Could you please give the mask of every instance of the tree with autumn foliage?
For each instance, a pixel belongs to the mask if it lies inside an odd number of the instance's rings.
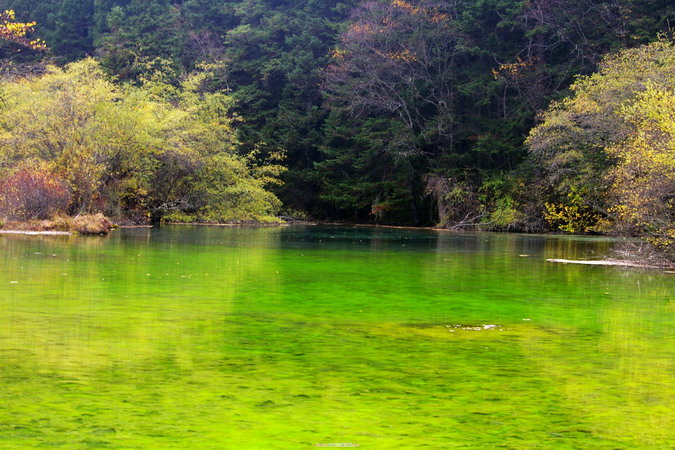
[[[0,106],[0,214],[9,219],[40,218],[57,212],[75,215],[101,212],[117,220],[141,221],[150,218],[183,221],[273,221],[280,202],[267,188],[277,182],[282,169],[277,162],[258,159],[256,154],[239,154],[236,150],[237,140],[230,113],[232,99],[222,93],[213,93],[203,89],[211,73],[206,70],[187,76],[178,87],[163,83],[159,77],[148,77],[141,86],[115,85],[105,74],[99,63],[91,58],[60,68],[48,66],[45,75],[0,83],[5,99]]]
[[[333,60],[326,72],[326,89],[332,96],[333,105],[348,112],[355,119],[376,116],[392,117],[399,125],[396,129],[399,134],[388,143],[386,150],[402,156],[427,151],[436,151],[452,141],[456,98],[455,68],[463,38],[453,19],[457,12],[447,3],[430,0],[412,3],[396,0],[387,3],[371,0],[362,4],[354,13],[354,21],[341,37],[340,45],[333,52]]]
[[[542,123],[533,129],[527,141],[533,158],[543,169],[542,175],[535,185],[544,201],[546,218],[552,226],[567,232],[612,232],[623,235],[643,236],[646,240],[672,257],[675,240],[674,214],[675,204],[675,44],[667,40],[661,40],[645,46],[620,52],[606,59],[597,73],[579,79],[572,87],[572,96],[552,105],[542,118]]]
[[[35,50],[43,50],[47,48],[43,40],[37,39],[31,39],[27,36],[33,31],[36,22],[28,22],[24,23],[16,21],[16,16],[14,10],[7,10],[0,13],[0,38],[18,45]]]
[[[616,228],[626,234],[644,236],[651,245],[665,253],[671,260],[675,260],[675,86],[658,86],[654,81],[646,84],[646,89],[638,94],[635,101],[622,107],[619,114],[629,127],[626,138],[606,148],[609,156],[615,159],[616,163],[609,171],[608,178],[611,183],[609,192],[611,205],[610,211],[614,218]]]
[[[452,151],[457,131],[457,65],[462,57],[463,34],[457,29],[455,18],[458,13],[450,3],[428,0],[413,3],[402,0],[384,2],[368,0],[355,10],[351,24],[343,34],[326,71],[324,85],[332,112],[327,129],[329,135],[350,134],[351,143],[338,139],[324,149],[325,161],[316,166],[322,173],[323,198],[328,208],[335,207],[337,214],[344,214],[339,210],[347,205],[362,220],[371,215],[377,219],[400,220],[416,223],[417,198],[423,195],[421,188],[424,174],[431,169],[430,163]],[[346,160],[347,154],[333,156],[336,149],[345,144],[357,151]],[[354,131],[343,130],[350,123]],[[352,198],[349,203],[343,202],[347,197]]]

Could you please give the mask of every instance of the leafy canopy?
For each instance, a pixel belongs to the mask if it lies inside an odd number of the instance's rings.
[[[71,213],[103,212],[114,217],[137,214],[150,214],[184,220],[221,221],[249,220],[262,221],[271,220],[280,202],[265,188],[282,172],[278,165],[257,162],[254,155],[240,156],[235,149],[237,143],[230,113],[232,101],[226,94],[201,92],[201,88],[209,73],[202,72],[187,78],[179,88],[167,85],[150,76],[142,86],[116,85],[107,79],[98,63],[91,58],[60,68],[50,67],[44,76],[4,82],[1,87],[5,101],[0,108],[0,175],[12,174],[27,160],[46,162],[53,174],[67,183],[72,193]]]
[[[675,181],[675,44],[664,39],[651,44],[621,52],[606,59],[596,74],[579,78],[572,88],[572,96],[552,105],[544,115],[542,123],[533,129],[527,141],[533,156],[543,167],[545,174],[542,186],[548,197],[548,217],[553,224],[566,231],[611,230],[623,233],[643,235],[659,240],[660,247],[670,247],[675,239],[673,228]]]

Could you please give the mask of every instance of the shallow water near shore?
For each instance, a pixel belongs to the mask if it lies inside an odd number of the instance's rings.
[[[487,234],[454,234],[431,231],[315,226],[276,228],[238,228],[171,226],[157,229],[120,229],[106,237],[0,236],[0,448],[302,448],[324,443],[353,443],[365,448],[672,448],[675,444],[675,277],[660,270],[553,264],[545,259],[601,258],[612,246],[611,239]]]

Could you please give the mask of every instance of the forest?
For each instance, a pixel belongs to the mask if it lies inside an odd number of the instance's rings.
[[[667,0],[217,0],[0,0],[0,96],[0,219],[43,219],[59,214],[102,213],[119,222],[275,222],[281,218],[504,231],[586,233],[642,237],[641,247],[675,259],[675,6]]]

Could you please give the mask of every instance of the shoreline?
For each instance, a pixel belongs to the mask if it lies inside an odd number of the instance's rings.
[[[203,226],[226,227],[283,227],[288,226],[293,224],[286,222],[272,223],[259,223],[253,222],[233,223],[235,222],[227,223],[214,223],[192,222],[165,222],[159,225],[168,225],[172,226],[176,225],[185,226]],[[151,226],[139,226],[142,227],[152,228],[154,226],[150,225]],[[124,228],[121,225],[120,228]]]
[[[106,235],[115,227],[113,223],[101,213],[70,216],[55,216],[49,219],[35,219],[23,221],[10,220],[2,222],[0,226],[0,233],[5,234],[46,235],[70,235],[74,234],[87,235]]]
[[[160,225],[175,226],[197,226],[230,227],[277,228],[293,226],[337,226],[361,228],[374,228],[441,232],[448,233],[457,233],[457,230],[435,227],[421,227],[338,222],[328,221],[317,221],[289,220],[284,222],[272,223],[257,223],[253,222],[231,223],[168,222]],[[675,264],[667,264],[659,265],[626,260],[607,259],[603,260],[577,260],[550,258],[544,261],[561,264],[570,264],[600,266],[626,267],[664,270],[668,273],[675,273]],[[105,235],[102,233],[85,233],[74,231],[63,231],[27,229],[0,229],[0,235],[50,236],[67,236],[93,234]],[[140,228],[153,229],[156,225],[112,225],[109,231],[116,228],[136,229]],[[506,234],[521,234],[523,233],[500,232]],[[550,234],[554,236],[565,236],[560,234]]]

